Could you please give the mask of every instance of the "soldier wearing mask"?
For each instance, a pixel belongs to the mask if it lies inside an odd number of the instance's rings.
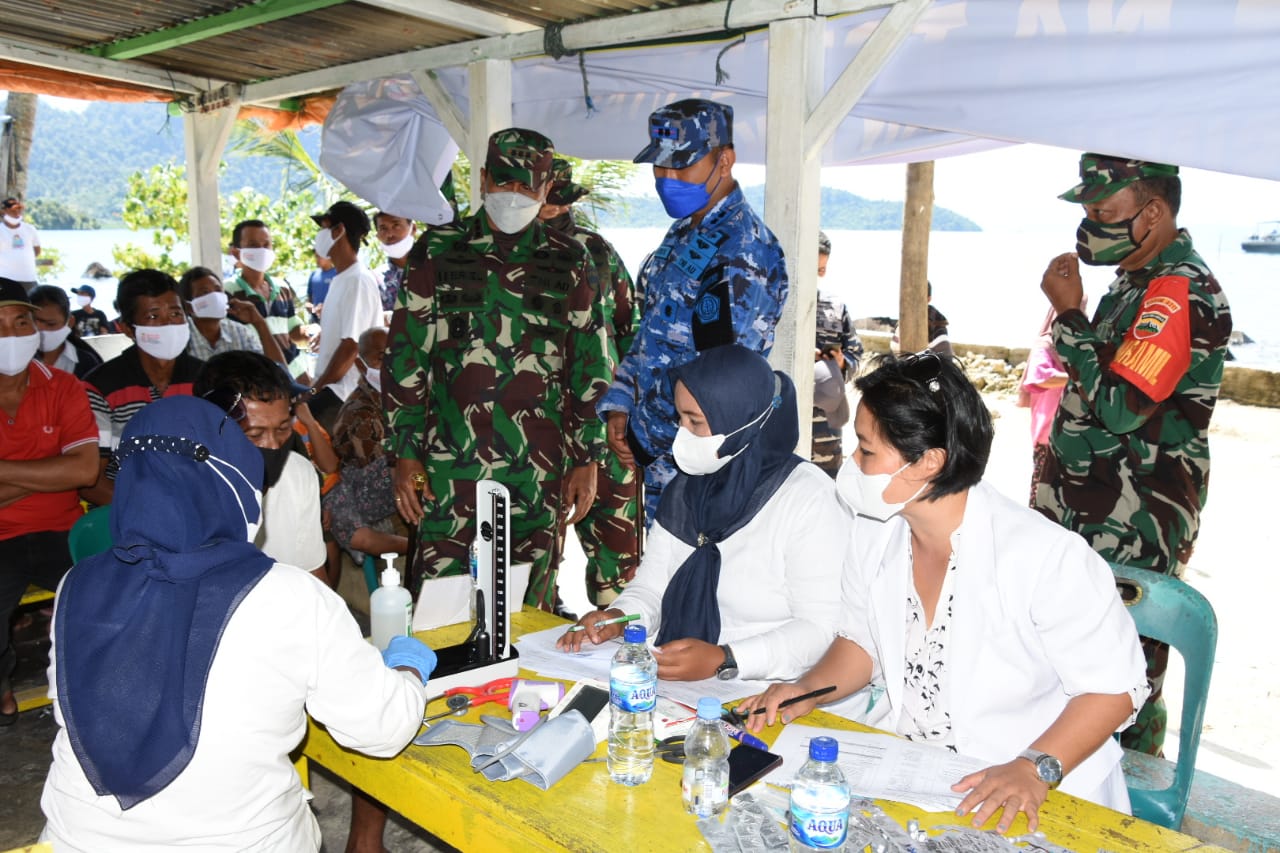
[[[1080,160],[1080,183],[1059,197],[1082,206],[1085,214],[1077,232],[1077,250],[1053,258],[1040,283],[1057,316],[1052,325],[1053,345],[1069,377],[1050,435],[1050,452],[1034,499],[1037,510],[1083,536],[1106,560],[1180,576],[1193,550],[1209,479],[1208,426],[1218,395],[1232,322],[1229,304],[1216,279],[1193,247],[1189,233],[1176,225],[1182,191],[1177,166],[1086,152]],[[1166,715],[1161,693],[1169,646],[1143,638],[1153,690],[1136,721],[1121,737],[1122,746],[1160,755],[1164,739]],[[1078,262],[1118,267],[1117,275],[1090,320],[1080,309],[1083,292]]]
[[[598,477],[597,499],[585,518],[574,526],[587,560],[587,590],[590,603],[599,606],[609,605],[634,575],[640,558],[636,472],[609,453]],[[544,224],[576,239],[589,251],[599,276],[606,323],[617,358],[627,353],[640,316],[632,279],[616,249],[600,234],[581,225],[574,218],[572,205],[590,192],[588,188],[573,181],[572,163],[556,157],[551,188],[538,216]]]
[[[671,451],[678,420],[667,371],[713,346],[734,342],[767,356],[789,287],[784,257],[776,238],[749,206],[733,175],[732,107],[711,101],[691,98],[670,104],[649,115],[649,143],[634,160],[653,164],[656,191],[674,222],[659,248],[646,259],[636,282],[644,301],[641,321],[630,351],[622,358],[611,387],[597,408],[601,418],[607,420],[609,446],[625,465],[644,468],[644,510],[646,523],[654,517],[662,489],[675,475],[677,469]]]

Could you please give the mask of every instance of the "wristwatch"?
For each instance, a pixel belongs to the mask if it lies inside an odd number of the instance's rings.
[[[716,677],[721,680],[729,680],[737,677],[739,672],[737,663],[731,648],[728,644],[723,644],[718,647],[724,651],[724,662],[716,669]]]
[[[1036,769],[1038,778],[1053,788],[1060,782],[1063,776],[1062,764],[1059,759],[1051,755],[1030,748],[1021,752],[1018,757],[1032,762]]]

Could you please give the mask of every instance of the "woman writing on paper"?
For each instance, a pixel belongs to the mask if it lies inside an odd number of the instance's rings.
[[[1077,536],[1007,499],[981,480],[993,438],[992,422],[979,394],[952,362],[927,352],[888,361],[855,383],[862,395],[855,417],[858,448],[841,469],[836,485],[841,498],[855,513],[853,548],[843,581],[843,607],[835,640],[819,663],[793,684],[778,684],[741,704],[739,711],[766,710],[750,718],[750,729],[796,719],[816,707],[813,698],[779,711],[780,702],[825,685],[838,687],[822,701],[831,703],[871,684],[868,697],[878,696],[865,721],[914,740],[931,741],[993,764],[956,782],[952,790],[965,794],[957,814],[973,814],[978,826],[1003,807],[998,829],[1005,832],[1019,810],[1026,813],[1033,832],[1050,785],[1118,810],[1129,810],[1120,764],[1121,752],[1110,733],[1128,725],[1147,694],[1144,662],[1134,625],[1118,597],[1110,568]]]
[[[698,680],[706,678],[781,679],[796,677],[819,658],[829,642],[839,603],[836,595],[852,523],[836,501],[833,482],[819,468],[795,455],[799,426],[794,384],[759,355],[735,344],[710,349],[691,362],[672,369],[670,374],[680,425],[673,449],[680,472],[664,492],[637,575],[608,611],[588,613],[579,622],[585,630],[567,633],[558,645],[576,651],[584,641],[598,644],[621,634],[623,624],[596,626],[599,621],[637,612],[656,639],[659,679]]]

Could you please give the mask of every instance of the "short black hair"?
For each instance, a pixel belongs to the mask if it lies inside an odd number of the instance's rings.
[[[1181,184],[1180,177],[1176,175],[1154,176],[1143,178],[1132,184],[1134,200],[1138,205],[1143,205],[1153,198],[1158,197],[1164,199],[1175,219],[1179,212],[1181,200]]]
[[[40,307],[47,305],[53,305],[59,308],[65,320],[70,316],[70,304],[68,294],[61,287],[50,285],[38,285],[29,293],[29,298],[33,305]]]
[[[192,392],[194,396],[203,397],[213,392],[215,397],[226,398],[228,405],[237,393],[247,399],[262,402],[272,402],[279,399],[290,401],[292,390],[280,365],[260,353],[244,350],[235,350],[213,355],[202,367],[194,383]]]
[[[244,229],[251,227],[265,228],[269,230],[269,226],[261,220],[257,219],[250,219],[239,222],[234,226],[232,234],[231,245],[239,248],[242,235]]]
[[[136,326],[135,313],[137,300],[142,296],[157,297],[169,292],[177,292],[177,283],[170,274],[154,269],[139,269],[126,274],[119,282],[116,301],[121,320],[129,326]]]
[[[211,276],[221,282],[221,276],[212,269],[202,266],[193,266],[186,271],[177,282],[177,288],[181,299],[185,302],[190,302],[192,298],[192,284],[197,280]]]
[[[916,462],[930,449],[939,448],[946,452],[945,463],[933,480],[929,491],[921,500],[931,500],[964,491],[981,481],[989,458],[994,432],[991,416],[978,391],[953,360],[927,352],[897,359],[889,355],[880,356],[873,371],[857,379],[854,386],[861,392],[861,402],[875,419],[880,436],[899,452],[906,462]]]

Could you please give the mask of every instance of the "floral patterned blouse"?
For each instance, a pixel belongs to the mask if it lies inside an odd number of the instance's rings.
[[[905,608],[906,632],[903,707],[897,725],[897,733],[913,741],[929,740],[954,747],[949,698],[951,691],[948,676],[950,648],[950,627],[953,613],[954,579],[957,564],[954,542],[931,625],[926,625],[925,610],[915,589],[914,578],[910,585]]]

